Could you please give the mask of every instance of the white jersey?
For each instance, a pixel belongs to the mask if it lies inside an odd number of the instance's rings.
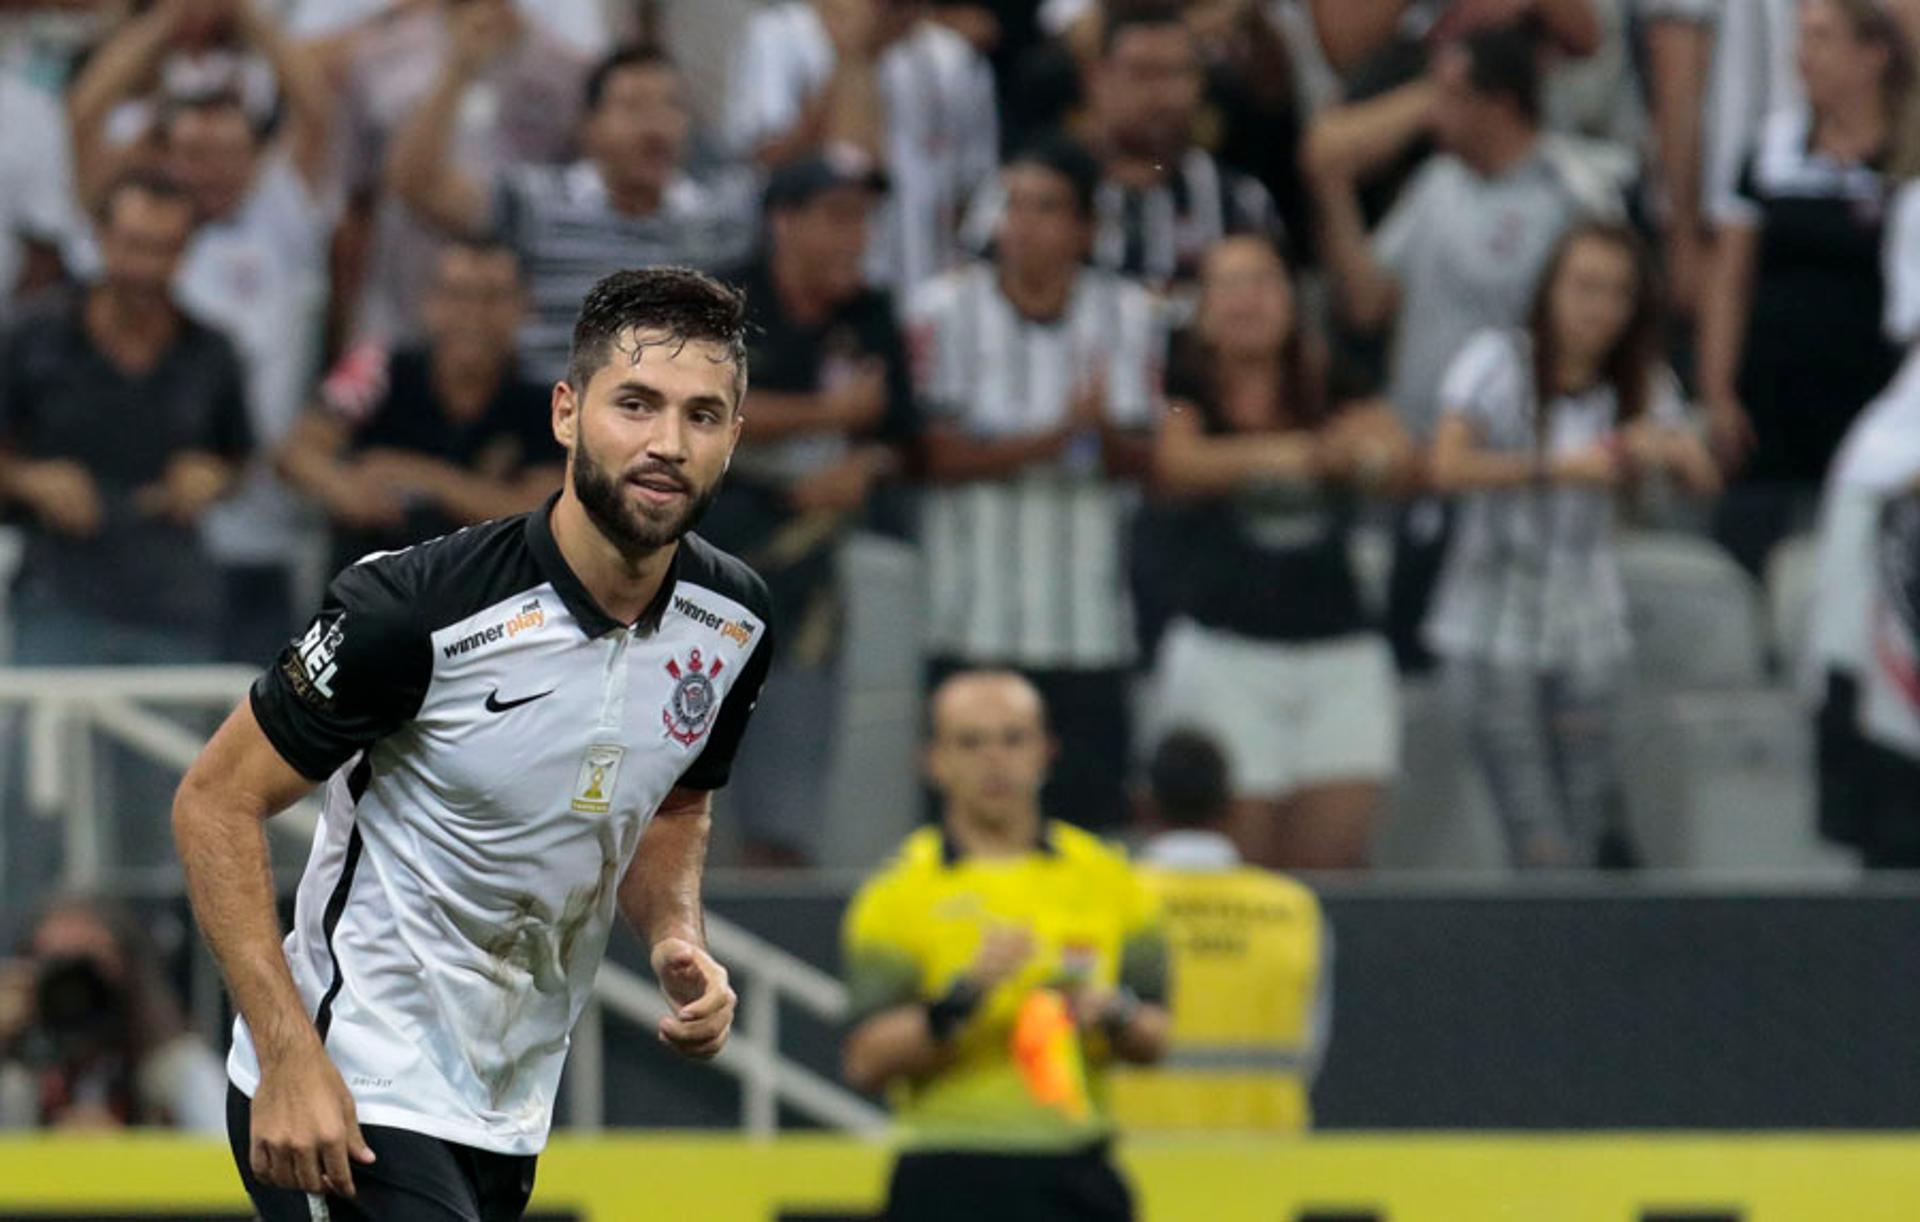
[[[655,604],[632,626],[614,621],[596,605],[561,557],[544,508],[354,564],[335,580],[320,614],[253,688],[252,709],[273,745],[304,776],[326,778],[325,805],[284,947],[294,978],[364,1123],[392,1126],[493,1152],[536,1154],[546,1138],[570,1032],[588,999],[612,925],[618,887],[651,816],[672,789],[722,786],[770,660],[766,586],[740,562],[688,535]],[[237,1022],[228,1071],[250,1097],[259,1085],[259,1066],[245,1021]]]

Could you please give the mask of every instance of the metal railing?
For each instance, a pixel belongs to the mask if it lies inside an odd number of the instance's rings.
[[[204,744],[204,736],[145,705],[161,704],[222,714],[244,696],[257,672],[245,667],[0,668],[0,708],[24,718],[23,788],[32,818],[61,823],[62,885],[77,891],[111,890],[115,871],[107,856],[113,821],[96,785],[98,737],[112,740],[156,763],[184,774]],[[781,1104],[830,1128],[869,1133],[883,1127],[885,1114],[861,1097],[781,1054],[781,1004],[790,1003],[825,1022],[838,1023],[847,1014],[847,992],[835,978],[728,921],[709,914],[706,927],[711,951],[734,975],[741,1002],[733,1040],[711,1064],[741,1082],[743,1129],[760,1136],[778,1131]],[[569,1065],[569,1104],[575,1128],[600,1129],[604,1118],[606,1012],[651,1030],[669,1011],[656,986],[639,974],[608,962],[598,975],[593,1000],[575,1030]],[[277,836],[310,841],[319,806],[311,796],[267,824]],[[4,821],[0,819],[0,862],[5,859]]]

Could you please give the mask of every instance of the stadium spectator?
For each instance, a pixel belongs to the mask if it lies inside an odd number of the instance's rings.
[[[1408,431],[1423,444],[1431,440],[1440,406],[1436,393],[1443,374],[1466,340],[1480,329],[1515,325],[1522,320],[1548,255],[1565,229],[1584,214],[1618,209],[1618,195],[1540,133],[1540,75],[1533,41],[1518,30],[1501,28],[1445,45],[1436,54],[1427,88],[1384,107],[1376,105],[1362,124],[1337,109],[1316,119],[1305,153],[1319,203],[1322,258],[1347,321],[1363,330],[1393,329],[1388,392]],[[1445,507],[1431,498],[1414,501],[1399,517],[1389,598],[1388,629],[1403,669],[1420,669],[1428,663],[1418,632],[1447,535]],[[1362,219],[1356,184],[1429,129],[1442,151],[1426,161],[1371,238]]]
[[[1224,166],[1195,141],[1195,122],[1205,82],[1199,44],[1176,3],[1142,2],[1114,11],[1102,25],[1099,55],[1090,70],[1088,144],[1102,159],[1102,178],[1096,194],[1091,255],[1096,267],[1143,279],[1159,288],[1192,283],[1207,248],[1227,233],[1253,232],[1281,238],[1281,227],[1272,197],[1256,178]],[[1007,203],[1004,182],[984,184],[969,210],[965,232],[969,245],[984,251],[995,238]]]
[[[1805,107],[1805,97],[1796,66],[1797,14],[1803,0],[1713,0],[1714,34],[1708,77],[1703,85],[1706,108],[1700,169],[1703,206],[1708,224],[1715,228],[1731,216],[1740,219],[1739,186],[1745,166],[1769,116]]]
[[[1799,10],[1797,65],[1806,102],[1769,116],[1748,154],[1733,199],[1721,205],[1700,332],[1700,383],[1717,455],[1734,478],[1719,510],[1714,533],[1749,571],[1761,574],[1775,543],[1810,520],[1820,482],[1851,420],[1886,384],[1898,364],[1898,350],[1880,334],[1885,299],[1880,259],[1891,186],[1886,169],[1914,81],[1914,52],[1890,10],[1876,0],[1807,0]]]
[[[1920,808],[1915,805],[1916,784],[1920,784],[1920,466],[1908,465],[1905,482],[1887,499],[1875,523],[1867,607],[1874,647],[1861,679],[1858,730],[1871,749],[1872,782],[1861,821],[1851,830],[1864,864],[1871,869],[1920,870]]]
[[[513,251],[499,244],[456,241],[442,247],[423,302],[427,341],[392,351],[370,341],[348,351],[321,386],[317,402],[304,413],[276,460],[289,481],[323,507],[333,525],[333,572],[374,551],[398,550],[471,524],[532,510],[561,485],[563,452],[553,438],[549,406],[550,388],[519,375],[513,341],[523,310],[523,292]]]
[[[1694,316],[1704,272],[1708,238],[1702,196],[1707,81],[1716,45],[1716,24],[1722,0],[1636,0],[1641,18],[1648,101],[1652,123],[1650,201],[1663,241],[1661,253],[1669,305],[1676,317],[1690,320]]]
[[[468,0],[460,5],[427,4],[389,9],[345,35],[340,71],[344,114],[341,157],[348,205],[336,251],[335,282],[336,334],[408,345],[422,339],[420,286],[434,275],[437,232],[385,189],[382,172],[393,136],[430,92],[456,24],[501,22],[509,27],[501,52],[480,68],[454,119],[454,160],[466,174],[487,181],[518,164],[553,165],[571,158],[591,59],[548,25],[554,6],[504,0]]]
[[[397,3],[393,0],[290,0],[282,5],[288,35],[304,40],[346,39],[378,25],[406,22],[416,14],[408,9],[432,11],[438,5]],[[599,0],[509,0],[522,18],[538,23],[540,42],[561,41],[577,56],[590,57],[605,54],[609,44],[608,6]],[[456,0],[461,5],[473,4],[476,0]],[[523,117],[537,122],[535,115]]]
[[[617,50],[600,61],[587,78],[581,160],[565,166],[516,166],[487,182],[455,164],[455,117],[477,75],[510,44],[515,27],[494,8],[482,4],[455,11],[448,55],[434,88],[394,140],[387,171],[394,192],[425,217],[457,234],[495,233],[519,252],[532,308],[521,335],[520,356],[527,375],[547,381],[564,377],[572,319],[587,288],[609,268],[680,264],[710,269],[742,258],[754,239],[756,203],[751,175],[726,173],[698,181],[681,168],[691,123],[683,78],[660,50],[638,45]]]
[[[860,521],[878,481],[899,469],[914,422],[911,376],[891,297],[864,284],[861,262],[869,240],[869,218],[887,183],[859,153],[844,149],[804,157],[774,170],[766,196],[770,243],[764,255],[731,277],[746,296],[754,336],[748,350],[753,377],[746,401],[744,436],[730,471],[728,493],[716,503],[703,528],[706,537],[749,562],[768,582],[783,646],[759,698],[756,746],[737,766],[729,806],[743,832],[745,863],[758,866],[805,865],[817,834],[838,721],[841,605],[837,579],[839,548],[849,529]]]
[[[1614,697],[1630,644],[1624,597],[1613,553],[1613,497],[1625,479],[1670,473],[1696,493],[1709,494],[1719,483],[1712,460],[1690,426],[1674,377],[1657,362],[1656,290],[1643,246],[1633,231],[1608,223],[1586,223],[1571,231],[1548,262],[1525,329],[1484,330],[1466,345],[1444,378],[1431,475],[1438,490],[1462,497],[1457,522],[1426,629],[1430,647],[1455,667],[1467,701],[1471,740],[1502,820],[1511,860],[1521,869],[1593,865],[1603,837],[1625,836],[1611,728]]]
[[[1915,809],[1916,776],[1904,753],[1888,749],[1865,732],[1863,693],[1875,684],[1876,557],[1882,518],[1889,503],[1901,497],[1920,473],[1920,363],[1913,360],[1913,345],[1920,340],[1920,189],[1908,184],[1897,191],[1889,217],[1886,246],[1887,310],[1884,334],[1907,350],[1907,360],[1884,392],[1861,412],[1838,448],[1823,489],[1818,524],[1816,563],[1803,672],[1796,678],[1815,712],[1817,824],[1822,837],[1857,850],[1867,868],[1901,867],[1920,836],[1920,812]]]
[[[0,493],[30,519],[13,612],[16,661],[31,665],[200,662],[211,658],[223,592],[198,530],[208,508],[229,490],[251,447],[240,367],[230,342],[175,306],[168,290],[194,227],[194,201],[170,179],[131,170],[108,188],[98,219],[101,276],[75,294],[50,301],[19,317],[0,337],[0,429],[6,444],[0,463]]]
[[[1285,263],[1265,238],[1228,238],[1207,257],[1196,324],[1173,340],[1164,414],[1154,450],[1154,487],[1175,502],[1168,529],[1154,532],[1164,556],[1154,562],[1177,618],[1159,649],[1152,720],[1160,727],[1189,726],[1209,732],[1232,760],[1237,831],[1243,851],[1261,865],[1295,868],[1357,868],[1366,865],[1371,819],[1398,764],[1399,716],[1391,650],[1369,626],[1348,552],[1362,494],[1387,490],[1407,477],[1415,456],[1390,408],[1379,403],[1333,408],[1328,402],[1326,353],[1307,327]]]
[[[922,285],[908,305],[925,460],[924,542],[929,579],[927,636],[934,676],[990,664],[1021,669],[1043,693],[1064,753],[1047,786],[1046,809],[1055,817],[1098,828],[1120,822],[1126,807],[1121,762],[1129,753],[1128,674],[1137,652],[1123,546],[1138,479],[1146,471],[1165,343],[1155,301],[1138,285],[1082,264],[1091,236],[1098,165],[1078,146],[1053,138],[1011,155],[1002,173],[1007,202],[992,263],[977,264]]]
[[[1503,24],[1521,17],[1533,21],[1552,47],[1573,57],[1589,54],[1597,48],[1601,35],[1589,0],[1320,0],[1303,0],[1324,54],[1332,66],[1345,75],[1362,70],[1368,61],[1390,51],[1396,42],[1410,36],[1427,36],[1442,22],[1447,33],[1456,37],[1491,24]]]
[[[182,304],[233,339],[245,366],[252,433],[264,451],[284,439],[304,405],[317,372],[327,291],[325,253],[334,216],[326,184],[331,167],[334,101],[312,58],[287,42],[253,0],[240,0],[227,8],[238,38],[271,65],[284,111],[278,135],[268,140],[237,94],[213,93],[163,99],[148,139],[114,147],[105,128],[112,108],[143,90],[168,52],[192,38],[202,15],[191,5],[164,2],[128,24],[96,52],[74,85],[69,101],[75,149],[75,171],[84,196],[90,199],[119,166],[157,159],[192,195],[203,220],[182,262],[176,288]],[[205,527],[209,549],[222,568],[225,589],[217,638],[222,658],[261,664],[280,647],[293,622],[290,559],[298,551],[298,505],[264,459],[250,466],[236,496],[209,514]]]
[[[1106,1156],[1111,1132],[1101,1082],[1109,1062],[1152,1063],[1163,1054],[1167,1033],[1167,947],[1156,904],[1122,856],[1085,832],[1043,817],[1037,800],[1049,755],[1045,708],[1036,689],[1012,673],[976,672],[952,676],[933,697],[927,767],[945,802],[943,822],[910,835],[893,861],[860,889],[846,916],[843,947],[853,1026],[845,1044],[844,1075],[860,1091],[887,1090],[905,1135],[890,1184],[888,1217],[920,1219],[1127,1219],[1133,1216],[1129,1190]]]
[[[1243,864],[1228,833],[1232,788],[1227,761],[1212,739],[1193,730],[1175,730],[1159,743],[1147,768],[1146,825],[1152,834],[1140,851],[1137,871],[1161,904],[1171,955],[1171,1034],[1167,1055],[1149,1072],[1118,1066],[1109,1081],[1114,1118],[1123,1131],[1252,1130],[1299,1132],[1311,1126],[1310,1088],[1325,1054],[1332,1017],[1332,937],[1314,893],[1291,879]]]
[[[10,70],[0,66],[0,321],[10,316],[14,303],[63,279],[62,250],[77,227],[65,116],[57,101]]]
[[[162,978],[160,957],[145,929],[129,914],[104,903],[77,898],[56,902],[35,921],[16,960],[0,964],[0,1129],[114,1129],[129,1126],[163,1126],[216,1136],[224,1126],[225,1075],[215,1051],[185,1029],[179,1004]]]
[[[866,265],[871,281],[903,291],[956,264],[956,228],[971,190],[994,172],[998,157],[998,120],[992,72],[986,61],[955,31],[931,19],[924,0],[787,0],[756,13],[746,27],[731,78],[728,132],[734,149],[766,166],[842,146],[864,154],[885,169],[892,182],[891,196],[881,207]]]

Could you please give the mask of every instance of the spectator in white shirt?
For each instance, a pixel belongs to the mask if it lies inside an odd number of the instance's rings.
[[[11,301],[57,282],[62,273],[61,251],[77,226],[65,116],[57,101],[8,70],[0,69],[0,319],[6,318]]]
[[[832,145],[851,145],[886,170],[893,193],[878,215],[866,267],[875,285],[906,289],[953,266],[956,254],[955,234],[962,207],[975,185],[992,175],[998,159],[998,118],[991,67],[957,32],[930,19],[923,0],[788,0],[757,13],[746,27],[731,79],[730,142],[738,153],[771,167]]]
[[[1717,471],[1686,419],[1674,378],[1657,363],[1654,289],[1643,245],[1631,230],[1605,222],[1572,229],[1550,260],[1525,328],[1485,330],[1467,344],[1445,376],[1432,463],[1434,485],[1463,499],[1425,632],[1431,648],[1453,666],[1467,698],[1472,740],[1504,824],[1511,860],[1519,868],[1582,866],[1596,862],[1602,836],[1621,834],[1620,783],[1611,732],[1613,698],[1630,645],[1625,604],[1613,551],[1613,493],[1630,475],[1672,473],[1701,494],[1717,488]]]

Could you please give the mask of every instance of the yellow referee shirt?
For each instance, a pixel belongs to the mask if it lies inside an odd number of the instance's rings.
[[[1167,1057],[1153,1069],[1117,1068],[1110,1084],[1115,1122],[1128,1131],[1219,1129],[1302,1131],[1310,1125],[1309,1088],[1326,1038],[1329,1013],[1328,934],[1317,899],[1309,889],[1280,875],[1241,864],[1227,838],[1208,832],[1174,832],[1151,841],[1142,855],[1141,876],[1162,904],[1173,957],[1172,1038]]]
[[[988,929],[1023,927],[1035,941],[1035,952],[1021,973],[992,990],[955,1037],[952,1060],[931,1079],[895,1082],[889,1095],[909,1148],[1031,1153],[1065,1151],[1105,1137],[1112,1129],[1105,1110],[1105,1039],[1073,1032],[1060,1020],[1058,998],[1082,985],[1130,988],[1144,1000],[1165,1002],[1167,952],[1157,904],[1119,851],[1069,824],[1047,822],[1034,849],[1017,857],[969,860],[939,828],[925,828],[908,837],[895,859],[860,889],[844,921],[844,955],[854,1023],[898,1005],[931,1002],[944,994],[973,962]]]

